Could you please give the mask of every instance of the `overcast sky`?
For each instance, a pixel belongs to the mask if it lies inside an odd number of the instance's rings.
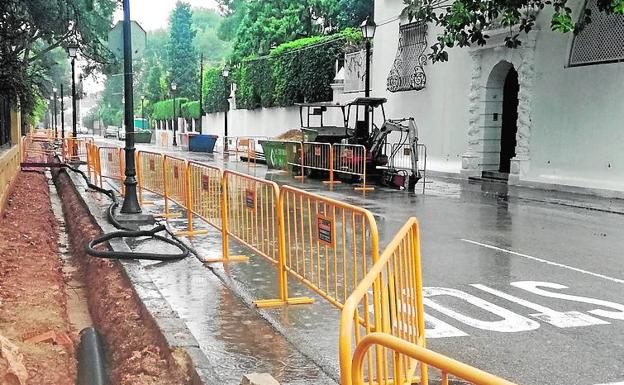
[[[146,30],[153,30],[166,27],[168,23],[168,18],[170,13],[175,7],[177,0],[130,0],[130,13],[131,19],[136,21]],[[212,8],[217,9],[217,4],[215,0],[185,0],[185,2],[190,3],[192,7]],[[115,16],[115,21],[122,20],[123,14],[120,9]]]

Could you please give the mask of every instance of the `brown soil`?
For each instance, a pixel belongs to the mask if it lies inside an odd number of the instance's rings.
[[[75,340],[76,336],[67,319],[63,277],[59,258],[57,223],[50,206],[48,184],[43,174],[19,172],[0,219],[0,384],[65,385],[74,384],[76,369],[73,343],[67,336]],[[24,341],[45,334],[65,337],[65,344],[57,344],[49,340],[40,342]]]
[[[299,129],[293,129],[283,133],[275,138],[276,139],[280,140],[293,141],[302,141],[303,139],[303,134],[301,130]]]
[[[84,276],[85,282],[92,283],[87,288],[90,311],[96,327],[102,335],[106,343],[111,383],[118,385],[174,385],[191,383],[190,362],[183,351],[171,351],[167,348],[163,338],[153,320],[142,305],[121,268],[117,262],[95,258],[86,255],[84,247],[90,240],[99,235],[101,231],[82,203],[66,173],[62,171],[55,180],[62,203],[70,240],[70,249]]]

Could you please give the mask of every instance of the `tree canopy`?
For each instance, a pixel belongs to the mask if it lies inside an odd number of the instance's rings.
[[[487,31],[494,27],[508,28],[510,32],[505,41],[506,46],[510,48],[516,48],[521,45],[520,35],[531,31],[535,25],[537,13],[546,8],[552,9],[551,26],[552,30],[565,33],[572,32],[577,33],[582,30],[587,23],[591,22],[592,16],[590,10],[586,9],[584,14],[579,21],[574,21],[572,9],[568,4],[568,0],[403,0],[406,6],[405,11],[410,18],[430,22],[442,27],[442,33],[438,35],[436,43],[431,47],[430,58],[434,61],[448,61],[448,53],[446,49],[457,46],[464,47],[474,44],[485,45],[489,37]],[[598,7],[601,12],[624,14],[624,0],[597,0]]]
[[[109,52],[104,45],[112,22],[112,15],[117,6],[117,0],[95,0],[91,1],[79,0],[54,1],[44,0],[3,0],[0,4],[0,89],[14,101],[18,101],[26,117],[36,110],[40,112],[43,98],[48,98],[54,85],[62,78],[66,78],[66,65],[62,64],[59,68],[57,63],[67,63],[67,57],[63,49],[70,43],[79,45],[82,56],[89,60],[88,71],[109,60]]]
[[[199,69],[197,52],[194,43],[196,33],[192,23],[192,12],[189,3],[179,2],[170,17],[169,28],[169,40],[167,44],[167,61],[170,82],[178,84],[176,94],[182,97],[192,98],[196,98],[198,94],[198,77]]]

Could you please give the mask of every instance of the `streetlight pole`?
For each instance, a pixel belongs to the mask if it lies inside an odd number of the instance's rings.
[[[365,82],[364,93],[366,98],[370,97],[370,60],[371,42],[374,37],[376,29],[376,25],[371,17],[367,17],[364,21],[360,26],[363,36],[365,40]],[[370,110],[368,104],[365,107],[365,116],[366,128],[369,129],[370,121]]]
[[[141,209],[137,195],[137,187],[135,157],[135,149],[133,123],[133,77],[132,58],[131,35],[130,10],[129,0],[123,0],[123,10],[124,14],[123,23],[124,69],[124,97],[125,103],[124,108],[126,137],[125,138],[125,195],[121,211],[121,213],[130,214],[136,214],[141,213]]]
[[[58,139],[57,119],[57,88],[53,88],[54,108],[54,120],[53,118],[54,133],[55,139]]]
[[[173,97],[173,146],[177,146],[177,137],[176,139],[178,121],[176,111],[176,98],[175,96],[177,85],[175,82],[171,84],[172,95]]]
[[[72,80],[72,135],[75,140],[77,137],[77,116],[76,95],[75,72],[75,62],[78,50],[78,47],[74,45],[71,45],[67,47],[68,56],[71,58]]]
[[[199,105],[199,120],[198,131],[200,135],[204,132],[202,132],[203,126],[203,92],[203,61],[204,57],[202,52],[200,60],[200,72]]]
[[[228,123],[229,101],[229,91],[228,81],[229,73],[229,69],[226,65],[222,71],[222,75],[224,80],[225,94],[225,101],[224,124],[224,154],[228,149]]]
[[[61,110],[61,136],[63,144],[63,146],[65,142],[64,125],[64,98],[63,85],[61,82],[60,86],[60,90]]]
[[[141,124],[143,125],[145,121],[144,112],[144,104],[145,96],[141,96],[141,116],[142,122]],[[146,127],[141,127],[144,128]]]

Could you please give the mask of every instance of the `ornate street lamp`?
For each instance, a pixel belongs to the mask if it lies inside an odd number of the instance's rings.
[[[177,140],[176,136],[177,132],[177,127],[178,121],[177,123],[176,106],[176,99],[175,95],[177,87],[177,85],[175,82],[171,83],[171,88],[173,99],[173,116],[174,122],[173,129],[173,146],[177,146]]]
[[[75,72],[75,63],[78,52],[79,46],[71,44],[67,46],[67,53],[71,60],[72,76],[72,135],[74,139],[77,137],[77,118],[76,95]]]
[[[365,53],[366,57],[365,60],[365,97],[370,97],[370,58],[371,42],[374,37],[376,29],[376,24],[371,17],[367,17],[360,26],[365,42],[366,51]]]
[[[226,65],[222,70],[222,75],[224,80],[225,90],[226,91],[225,98],[224,126],[224,154],[228,149],[228,122],[229,100],[229,96],[230,92],[228,84],[229,69]]]

